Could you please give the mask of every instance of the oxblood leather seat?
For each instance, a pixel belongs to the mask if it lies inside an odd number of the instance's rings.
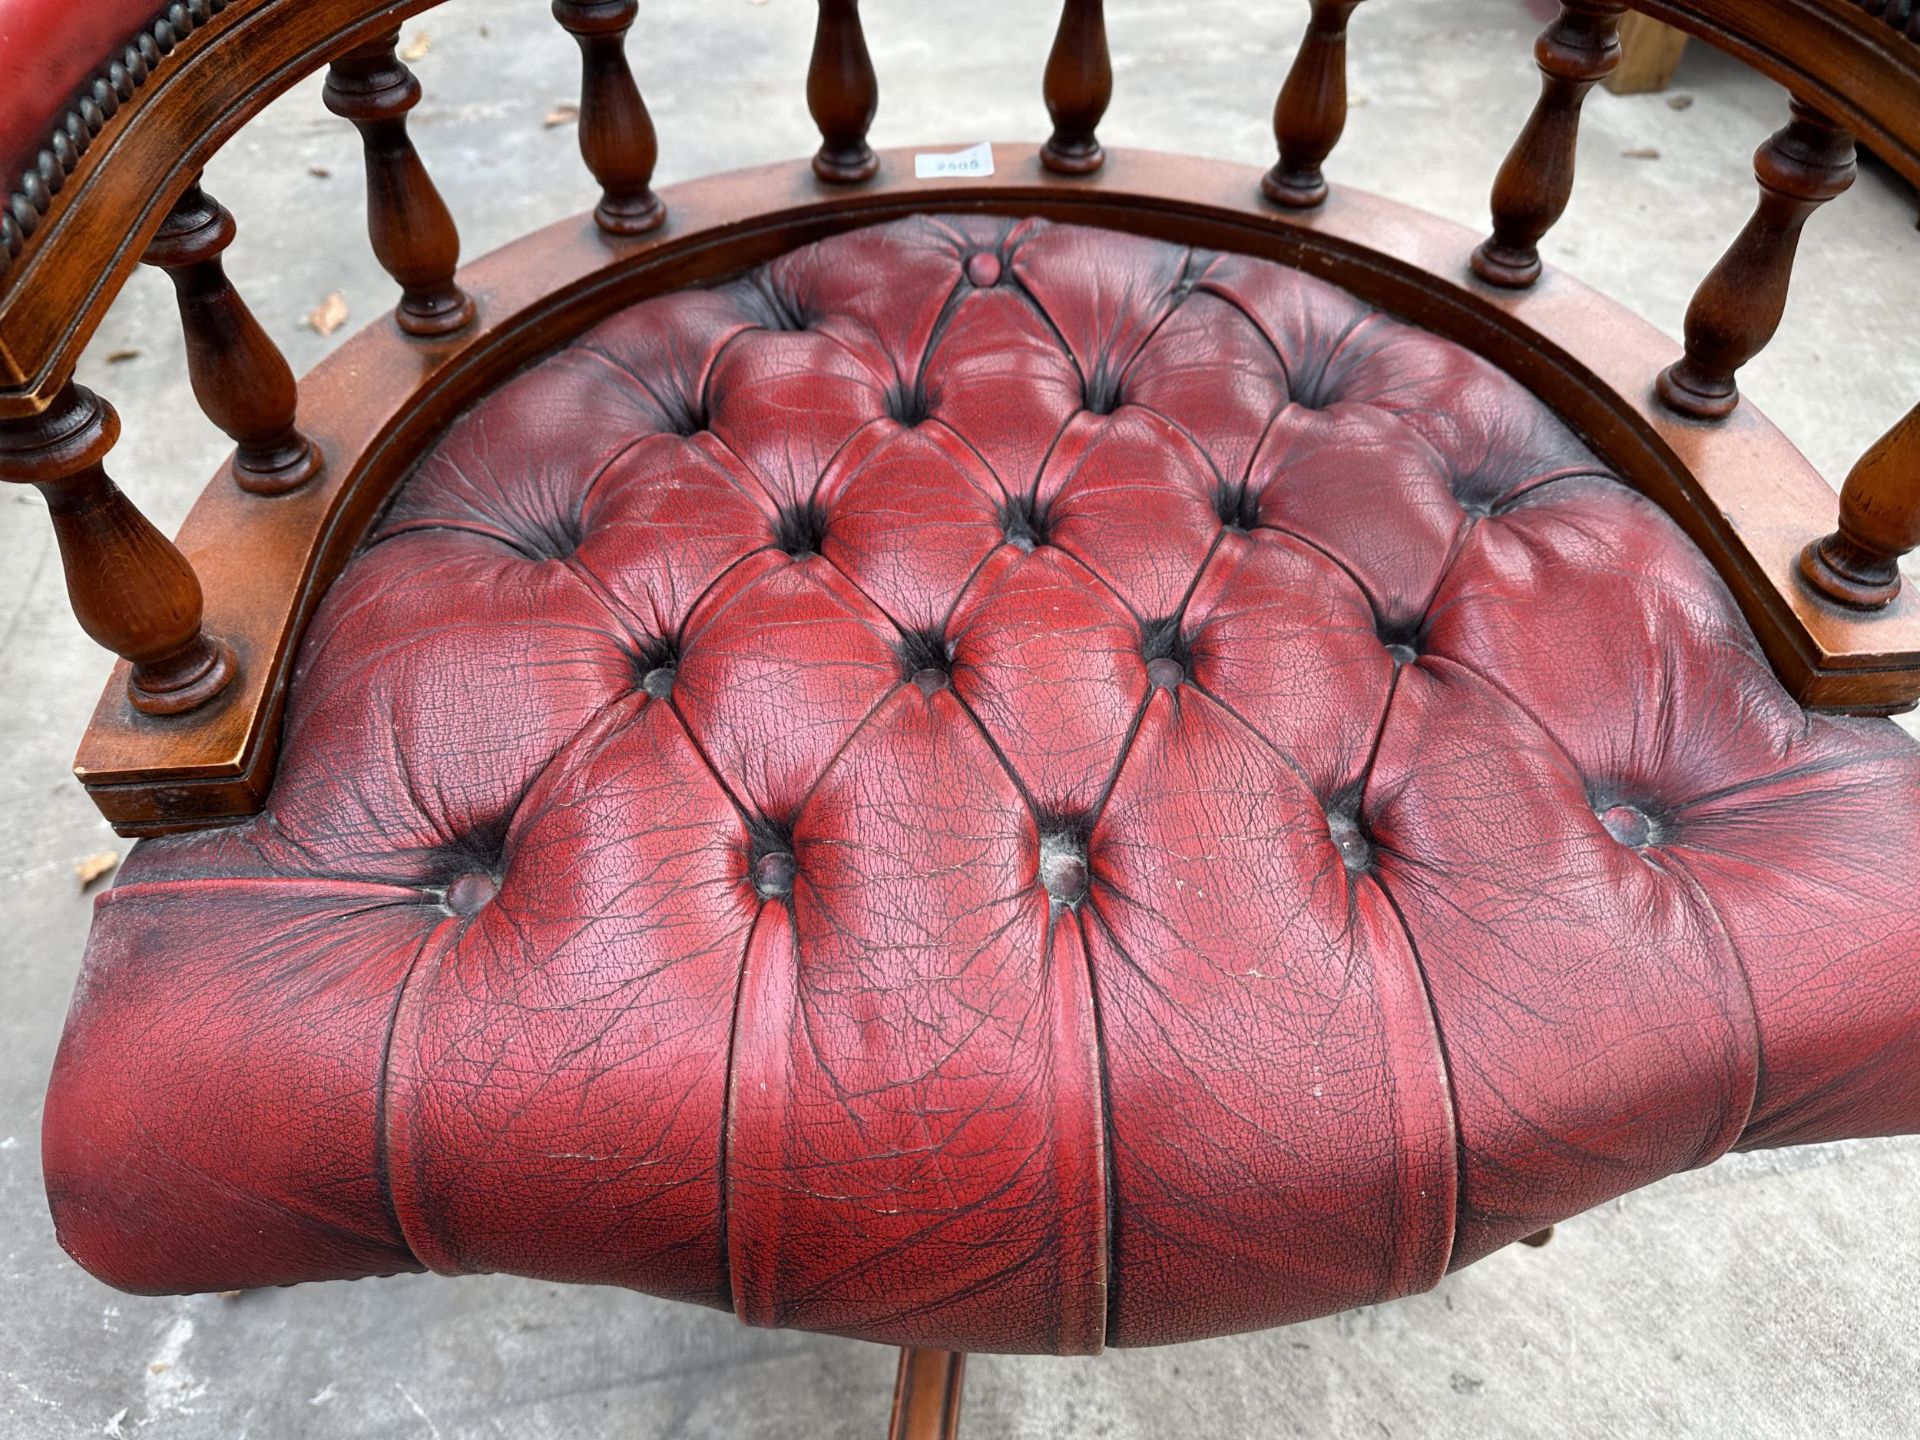
[[[48,1103],[45,1165],[63,1243],[98,1276],[135,1291],[229,1288],[430,1267],[625,1285],[779,1324],[947,1349],[1077,1351],[1245,1331],[1409,1292],[1548,1223],[1728,1150],[1920,1129],[1920,748],[1887,722],[1811,717],[1783,693],[1713,570],[1665,515],[1615,481],[1526,391],[1466,352],[1277,265],[1065,226],[953,218],[908,220],[809,246],[735,283],[641,303],[536,367],[463,418],[402,492],[307,634],[269,811],[237,827],[141,844],[102,903]]]

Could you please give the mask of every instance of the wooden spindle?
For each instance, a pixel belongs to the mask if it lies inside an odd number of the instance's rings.
[[[1487,282],[1512,289],[1530,286],[1542,271],[1537,245],[1564,213],[1573,189],[1580,112],[1588,92],[1615,69],[1620,57],[1618,26],[1626,7],[1622,0],[1563,0],[1560,13],[1539,38],[1534,54],[1543,78],[1541,96],[1497,175],[1492,195],[1493,233],[1472,255],[1472,270]]]
[[[878,105],[877,81],[866,44],[856,0],[819,0],[817,23],[806,88],[808,108],[824,141],[812,161],[814,172],[823,180],[834,183],[857,183],[871,178],[877,171],[879,161],[866,139]]]
[[[650,187],[658,152],[654,128],[626,57],[624,40],[638,12],[638,0],[552,0],[552,14],[577,41],[583,57],[578,136],[582,158],[604,193],[595,210],[596,224],[607,233],[626,236],[646,234],[665,220],[665,207]]]
[[[237,444],[232,473],[240,488],[261,495],[283,494],[301,486],[320,470],[320,453],[296,427],[297,387],[289,364],[230,283],[220,257],[236,235],[233,216],[195,183],[180,197],[144,253],[145,262],[167,271],[175,287],[186,345],[189,376],[203,412]]]
[[[1040,153],[1043,164],[1051,171],[1072,175],[1085,175],[1098,169],[1106,158],[1095,133],[1111,99],[1112,79],[1102,0],[1065,0],[1043,79],[1044,99],[1055,129]]]
[[[72,609],[86,633],[133,665],[129,699],[135,708],[152,715],[175,715],[197,708],[225,690],[237,672],[232,648],[202,631],[202,591],[193,570],[177,548],[156,530],[107,476],[102,462],[119,436],[119,418],[108,404],[85,388],[69,382],[46,410],[28,419],[0,422],[0,480],[35,485],[47,502],[61,552]]]
[[[1309,208],[1323,204],[1328,192],[1321,168],[1344,132],[1347,116],[1346,39],[1350,16],[1361,0],[1313,0],[1308,29],[1275,104],[1273,125],[1280,158],[1263,179],[1263,192],[1272,202],[1293,208]]]
[[[1789,123],[1758,149],[1754,163],[1760,190],[1759,204],[1739,236],[1699,286],[1685,318],[1685,357],[1660,374],[1657,393],[1671,409],[1694,418],[1716,420],[1732,413],[1739,401],[1735,374],[1771,341],[1783,316],[1800,235],[1812,212],[1850,187],[1856,170],[1853,138],[1837,124],[1796,100]]]
[[[966,1355],[957,1353],[903,1347],[900,1352],[888,1440],[958,1440]]]
[[[408,135],[405,116],[421,99],[421,85],[395,52],[398,28],[332,62],[323,94],[328,109],[353,123],[361,134],[365,150],[369,230],[373,250],[382,265],[403,289],[395,320],[406,334],[423,337],[442,336],[466,326],[474,316],[473,302],[454,281],[460,246],[453,220]]]
[[[1838,530],[1806,547],[1800,558],[1800,575],[1815,591],[1843,605],[1866,610],[1885,608],[1899,593],[1902,583],[1900,560],[1920,546],[1920,407],[1914,408],[1860,459],[1842,487]]]

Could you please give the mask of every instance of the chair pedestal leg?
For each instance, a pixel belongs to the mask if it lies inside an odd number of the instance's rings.
[[[964,1379],[965,1354],[902,1347],[900,1357],[888,1440],[956,1440]]]

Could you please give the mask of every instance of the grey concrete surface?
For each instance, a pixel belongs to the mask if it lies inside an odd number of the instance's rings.
[[[408,1278],[222,1298],[134,1299],[109,1292],[67,1262],[50,1235],[37,1166],[39,1098],[88,920],[72,863],[116,843],[66,771],[106,667],[71,621],[38,499],[0,495],[0,1053],[0,1436],[214,1438],[880,1436],[893,1359],[870,1345],[741,1329],[731,1319],[626,1294],[495,1279]],[[968,1426],[974,1436],[1909,1436],[1920,1430],[1920,1146],[1907,1139],[1729,1159],[1571,1221],[1545,1251],[1514,1249],[1450,1279],[1434,1294],[1267,1335],[1079,1362],[983,1357],[971,1365]],[[1597,94],[1590,103],[1578,193],[1550,256],[1676,334],[1689,292],[1751,207],[1748,156],[1784,108],[1774,88],[1696,46],[1677,79],[1691,106]],[[1489,179],[1535,92],[1528,45],[1538,25],[1521,0],[1382,0],[1354,21],[1352,122],[1332,174],[1477,225]],[[1912,194],[1875,171],[1814,223],[1783,335],[1746,378],[1746,390],[1833,476],[1920,393],[1920,246]],[[475,255],[591,200],[569,130],[542,121],[575,87],[573,50],[535,0],[455,0],[407,28],[432,35],[415,131]],[[242,219],[231,269],[300,370],[337,344],[296,325],[331,290],[346,293],[357,325],[391,301],[361,235],[356,144],[306,83],[274,107],[212,166],[208,184]],[[801,96],[812,9],[804,0],[648,0],[632,52],[662,136],[662,181],[807,152],[812,143]],[[1124,0],[1110,7],[1117,84],[1106,139],[1267,163],[1269,106],[1304,16],[1299,1]],[[1055,7],[1011,0],[947,5],[869,0],[869,28],[883,89],[876,143],[956,142],[1043,134],[1037,84]],[[141,274],[105,325],[82,377],[121,406],[127,426],[113,469],[163,526],[174,527],[224,449],[192,404],[166,282]]]

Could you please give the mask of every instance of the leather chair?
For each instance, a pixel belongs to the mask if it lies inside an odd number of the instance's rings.
[[[84,7],[0,0],[0,40],[36,57],[0,109],[10,202],[0,226],[0,475],[46,494],[81,625],[121,657],[78,760],[100,809],[139,844],[100,904],[46,1106],[44,1170],[60,1242],[96,1276],[134,1293],[224,1290],[426,1269],[614,1285],[903,1348],[896,1435],[952,1434],[966,1351],[1084,1353],[1268,1328],[1398,1296],[1616,1195],[1738,1149],[1920,1131],[1920,748],[1885,718],[1920,696],[1920,610],[1897,565],[1920,536],[1920,420],[1908,416],[1833,493],[1734,385],[1779,321],[1798,225],[1851,178],[1855,134],[1904,165],[1920,141],[1920,51],[1893,14],[1801,0],[1636,4],[1790,83],[1796,111],[1759,157],[1760,209],[1695,299],[1684,352],[1538,258],[1569,191],[1580,97],[1615,61],[1620,3],[1570,0],[1541,41],[1542,101],[1496,183],[1489,240],[1322,179],[1343,119],[1346,0],[1320,0],[1279,103],[1271,171],[1100,148],[1109,72],[1099,3],[1068,2],[1047,72],[1048,143],[993,147],[994,177],[915,176],[912,156],[867,149],[876,91],[852,0],[824,0],[807,92],[825,142],[806,162],[652,191],[654,135],[621,49],[636,0],[554,0],[583,51],[582,148],[602,203],[460,271],[454,226],[404,131],[418,88],[394,52],[394,25],[425,0],[144,0]],[[372,240],[404,298],[298,386],[219,268],[234,220],[197,186],[198,165],[271,96],[328,64],[327,104],[366,136]],[[177,280],[197,394],[237,446],[173,545],[106,478],[114,412],[71,374],[108,301],[141,257]]]

